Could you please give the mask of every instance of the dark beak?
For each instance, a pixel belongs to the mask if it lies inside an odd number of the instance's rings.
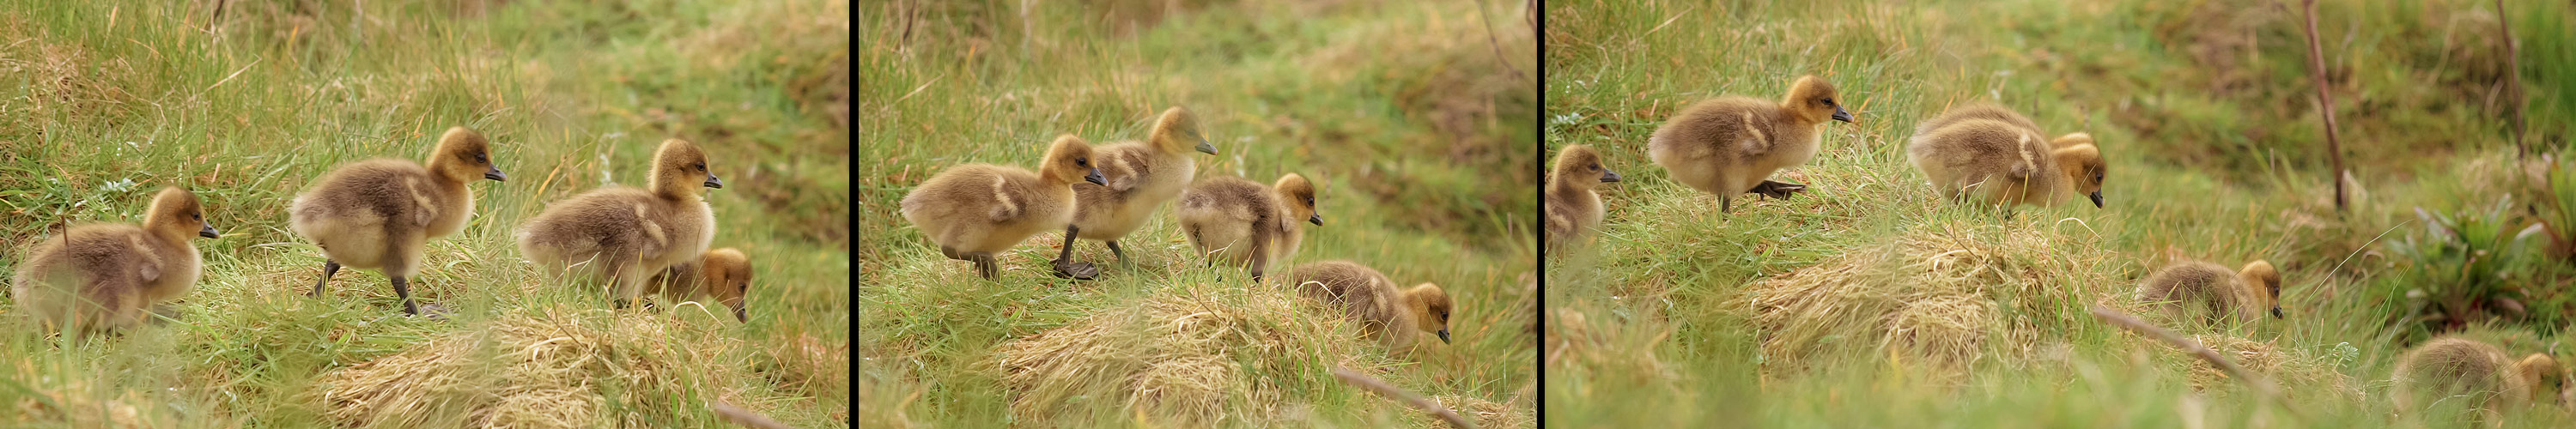
[[[1195,146],[1195,150],[1204,153],[1214,155],[1218,154],[1217,149],[1210,143],[1203,139]]]
[[[717,176],[710,174],[707,179],[702,185],[708,188],[716,188],[720,189],[723,188],[723,183]]]
[[[209,224],[204,224],[198,233],[201,237],[208,238],[220,238],[220,232]]]
[[[1083,178],[1088,182],[1097,185],[1106,186],[1105,179],[1095,167]]]
[[[2276,306],[2271,309],[2271,314],[2277,319],[2285,319],[2284,313],[2281,308]]]
[[[747,323],[747,313],[745,308],[737,306],[735,307],[733,312],[737,317],[738,321]]]
[[[1615,172],[1605,171],[1601,181],[1606,183],[1609,182],[1620,182],[1623,178]]]
[[[1438,337],[1443,340],[1443,344],[1450,344],[1451,342],[1448,330],[1442,329],[1437,332]]]
[[[2090,199],[2099,209],[2104,207],[2103,197],[2100,191],[2096,191],[2089,194]]]
[[[1836,106],[1836,109],[1831,119],[1843,122],[1850,123],[1854,122],[1854,117],[1851,115],[1840,106]]]
[[[507,177],[505,173],[497,168],[497,166],[492,166],[484,173],[483,177],[489,180],[498,181],[506,181]]]
[[[1319,226],[1324,224],[1320,217],[1320,213],[1311,215],[1307,221],[1314,225]]]

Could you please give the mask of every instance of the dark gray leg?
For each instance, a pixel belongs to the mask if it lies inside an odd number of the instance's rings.
[[[1129,263],[1128,258],[1123,254],[1123,250],[1117,241],[1111,240],[1106,242],[1108,247],[1122,264]]]
[[[413,315],[418,315],[419,311],[410,296],[407,283],[405,277],[395,276],[390,278],[392,286],[402,301],[406,314]]]
[[[973,262],[979,275],[988,280],[998,277],[998,266],[996,258],[990,252],[972,252],[963,255],[965,259]]]
[[[1055,269],[1054,274],[1059,277],[1081,280],[1091,280],[1097,277],[1098,269],[1089,263],[1073,262],[1070,258],[1070,254],[1077,240],[1078,227],[1069,224],[1063,238],[1064,246],[1058,259],[1052,261]]]
[[[342,267],[335,261],[326,259],[326,263],[323,269],[323,273],[311,292],[308,296],[319,297],[323,292],[324,287],[327,283],[336,273]]]

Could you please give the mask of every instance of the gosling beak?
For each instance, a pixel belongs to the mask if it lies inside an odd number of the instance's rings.
[[[1854,122],[1854,117],[1851,115],[1840,106],[1836,106],[1836,110],[1830,119],[1848,123]]]
[[[1451,342],[1448,330],[1442,329],[1437,332],[1438,337],[1443,340],[1443,344],[1450,344]]]
[[[1214,155],[1218,154],[1217,149],[1209,142],[1203,139],[1194,148],[1199,152]]]
[[[492,166],[484,173],[483,177],[489,180],[506,182],[507,178],[506,174],[496,166]]]
[[[1083,178],[1088,182],[1097,185],[1106,186],[1105,179],[1095,167]]]
[[[2271,309],[2271,314],[2277,319],[2285,319],[2284,313],[2281,308],[2276,306]]]
[[[219,238],[221,233],[209,223],[203,225],[201,229],[198,233],[201,237],[208,238]]]
[[[738,321],[747,323],[747,313],[745,308],[739,307],[735,307],[733,313],[737,317]]]
[[[2100,191],[2096,191],[2089,194],[2089,198],[2099,209],[2104,207],[2103,197]]]
[[[719,189],[723,188],[723,182],[716,176],[710,174],[707,179],[703,184],[704,187],[711,188],[717,188]]]
[[[1314,225],[1319,226],[1324,224],[1320,217],[1320,214],[1312,214],[1307,221]]]
[[[1622,181],[1622,177],[1614,172],[1605,171],[1601,181],[1606,183],[1611,182],[1618,182]]]

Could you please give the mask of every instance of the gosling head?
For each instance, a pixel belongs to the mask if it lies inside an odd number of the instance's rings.
[[[1585,145],[1568,145],[1561,150],[1555,162],[1553,169],[1554,180],[1581,189],[1595,188],[1599,183],[1620,182],[1622,177],[1605,167],[1602,155],[1595,150]]]
[[[2091,144],[2077,144],[2055,149],[2052,154],[2065,175],[2071,180],[2076,193],[2088,196],[2098,208],[2105,207],[2101,191],[2107,171],[2107,164],[2095,146]]]
[[[2065,148],[2080,145],[2089,145],[2097,143],[2088,133],[2078,132],[2064,135],[2050,141],[2052,148]]]
[[[436,174],[459,183],[468,183],[477,179],[486,179],[496,181],[506,181],[507,175],[492,161],[489,142],[482,134],[460,126],[449,128],[441,137],[428,162],[428,168]]]
[[[2277,319],[2284,318],[2284,313],[2278,303],[2281,286],[2281,275],[2268,261],[2258,260],[2246,264],[2239,272],[2245,286],[2258,301],[2259,308],[2268,308],[2269,313]]]
[[[2530,398],[2536,403],[2551,403],[2563,400],[2562,395],[2567,393],[2565,384],[2568,380],[2567,375],[2561,368],[2555,359],[2549,355],[2535,352],[2516,362],[2513,366],[2514,375],[2520,377],[2531,390]]]
[[[722,180],[713,174],[704,151],[691,142],[678,139],[667,139],[655,152],[650,188],[666,194],[693,196],[697,195],[696,187],[723,188]]]
[[[1410,309],[1415,312],[1418,330],[1435,333],[1445,344],[1452,342],[1447,328],[1453,306],[1452,300],[1437,284],[1423,283],[1403,291],[1403,295]]]
[[[1083,181],[1098,185],[1106,185],[1105,179],[1091,161],[1092,151],[1089,144],[1082,139],[1071,134],[1065,134],[1059,136],[1051,145],[1041,165],[1041,174],[1047,180],[1068,185],[1077,181]]]
[[[1804,124],[1821,123],[1828,119],[1850,123],[1856,119],[1844,109],[1839,99],[1838,92],[1834,86],[1815,76],[1807,75],[1796,79],[1782,103],[1783,108],[1795,115]]]
[[[1283,176],[1274,183],[1274,190],[1283,200],[1287,201],[1292,216],[1301,215],[1305,221],[1318,226],[1323,224],[1316,206],[1317,188],[1303,176],[1295,173],[1290,173]]]
[[[220,232],[205,219],[203,207],[198,197],[192,193],[176,186],[171,186],[159,190],[147,209],[143,225],[146,230],[177,241],[183,241],[191,234],[206,238],[219,238]]]
[[[1184,108],[1175,106],[1168,109],[1162,113],[1151,132],[1152,143],[1157,149],[1170,153],[1180,153],[1186,149],[1213,155],[1218,153],[1215,147],[1205,139],[1199,130],[1194,115]]]
[[[710,294],[733,311],[739,321],[747,322],[747,310],[745,299],[751,277],[751,266],[746,255],[737,249],[728,247],[708,251],[701,257],[701,271]]]

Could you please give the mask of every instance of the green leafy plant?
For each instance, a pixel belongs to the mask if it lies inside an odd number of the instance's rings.
[[[2395,278],[2414,316],[2409,319],[2434,325],[2444,331],[2475,320],[2493,317],[2499,312],[2522,314],[2522,304],[2512,296],[2520,293],[2522,284],[2532,280],[2526,265],[2530,239],[2542,230],[2539,226],[2516,229],[2519,218],[2511,213],[2512,200],[2509,194],[2485,209],[2471,208],[2450,214],[2435,213],[2419,207],[2414,210],[2426,230],[2391,244],[2390,249],[2406,266]]]

